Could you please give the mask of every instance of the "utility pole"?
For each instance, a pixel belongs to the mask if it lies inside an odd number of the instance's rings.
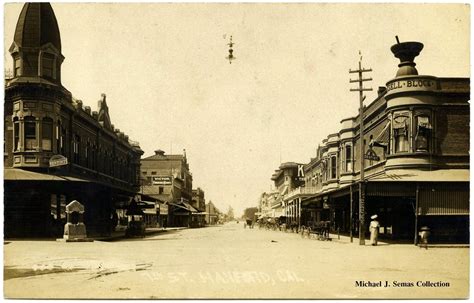
[[[360,171],[359,194],[359,245],[365,245],[365,198],[364,175],[365,165],[364,153],[365,149],[364,138],[364,130],[363,109],[364,111],[363,103],[365,96],[363,95],[363,91],[372,91],[372,88],[363,88],[363,82],[372,80],[372,78],[363,78],[363,73],[370,72],[373,70],[371,69],[366,69],[362,68],[362,56],[360,50],[359,52],[360,58],[359,65],[357,70],[349,70],[349,73],[358,73],[358,79],[354,80],[350,79],[350,83],[358,83],[360,87],[353,89],[351,87],[350,91],[358,91],[359,93],[360,109],[359,109],[360,147]]]

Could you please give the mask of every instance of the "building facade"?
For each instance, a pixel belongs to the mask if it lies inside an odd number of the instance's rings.
[[[391,49],[393,53],[401,62],[395,77],[379,88],[377,98],[364,108],[364,137],[360,139],[359,116],[342,119],[339,133],[329,134],[317,148],[316,155],[304,167],[304,185],[285,194],[286,214],[292,218],[296,215],[298,225],[310,225],[318,221],[330,221],[332,230],[354,235],[358,234],[359,222],[359,193],[361,189],[365,204],[364,221],[368,232],[369,217],[377,213],[381,225],[380,234],[382,238],[417,243],[419,230],[423,226],[430,227],[433,242],[460,242],[465,243],[469,241],[469,164],[470,78],[448,78],[420,75],[415,67],[414,59],[424,46],[416,41],[395,44]],[[360,140],[364,140],[364,182],[360,185]]]
[[[220,217],[221,213],[217,207],[211,202],[213,201],[209,201],[209,203],[206,203],[206,211],[205,220],[207,225],[214,225],[218,224]]]
[[[170,226],[176,226],[193,227],[198,224],[198,219],[193,216],[198,216],[199,210],[192,206],[193,197],[192,182],[192,175],[190,171],[186,156],[186,152],[184,149],[182,155],[167,155],[163,150],[156,150],[154,155],[141,160],[141,179],[143,180],[142,193],[149,195],[162,201],[166,202],[168,216],[167,216],[165,225]],[[164,205],[160,205],[160,209],[164,207]]]
[[[38,236],[60,236],[65,222],[65,205],[73,200],[79,200],[85,207],[84,221],[90,234],[109,234],[116,208],[124,208],[139,189],[140,158],[143,153],[138,143],[131,140],[111,123],[105,93],[99,101],[97,111],[93,111],[80,100],[74,98],[61,82],[61,68],[64,58],[61,52],[61,42],[59,28],[50,3],[26,3],[21,11],[16,28],[13,42],[9,50],[14,62],[13,75],[5,84],[4,122],[4,169],[5,237]]]

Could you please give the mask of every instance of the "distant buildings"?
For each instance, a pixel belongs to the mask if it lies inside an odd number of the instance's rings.
[[[206,224],[211,225],[215,225],[219,222],[221,215],[221,213],[215,206],[212,202],[213,201],[209,201],[209,203],[206,203],[205,208],[206,206],[206,211],[205,218]]]
[[[199,188],[195,190],[192,189],[192,175],[190,171],[186,156],[186,152],[184,149],[182,155],[167,155],[161,150],[157,150],[154,155],[141,160],[142,193],[165,202],[160,204],[160,219],[159,223],[163,226],[172,226],[199,227],[204,226],[204,206],[205,202],[203,190]],[[165,217],[161,210],[166,209]]]
[[[422,47],[421,43],[408,42],[394,45],[392,51],[401,61],[396,77],[378,90],[378,97],[364,108],[365,180],[362,188],[365,199],[365,220],[367,227],[373,214],[377,214],[381,225],[380,236],[387,239],[417,241],[419,229],[424,225],[431,229],[431,242],[469,242],[469,160],[470,78],[441,78],[430,76],[418,75],[413,59],[417,56]],[[347,234],[351,231],[357,236],[359,223],[360,144],[359,117],[355,116],[341,120],[341,131],[327,136],[317,148],[315,157],[302,167],[298,167],[299,175],[305,182],[294,188],[284,183],[294,179],[297,164],[290,171],[285,163],[272,177],[284,202],[284,214],[290,224],[310,226],[319,221],[330,221],[332,230]]]
[[[139,188],[140,158],[143,153],[139,145],[112,124],[105,95],[101,95],[96,112],[75,98],[61,83],[61,68],[64,58],[61,52],[61,41],[58,23],[51,5],[47,3],[26,3],[21,11],[16,28],[13,42],[9,50],[14,62],[13,76],[5,82],[4,129],[4,185],[5,237],[62,236],[66,204],[76,199],[85,206],[84,220],[89,235],[99,234],[108,235],[114,227],[117,209],[126,207]]]

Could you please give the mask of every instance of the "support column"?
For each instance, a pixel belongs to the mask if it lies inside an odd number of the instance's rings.
[[[352,244],[353,240],[353,193],[352,184],[350,187],[350,217],[349,222],[350,226],[349,230],[350,232],[350,241]]]

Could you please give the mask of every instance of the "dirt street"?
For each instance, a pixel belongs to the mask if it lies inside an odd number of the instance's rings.
[[[244,229],[243,223],[232,222],[222,226],[172,231],[141,239],[133,239],[110,242],[69,243],[50,241],[7,241],[4,247],[4,295],[9,298],[224,298],[433,298],[467,298],[469,289],[469,248],[434,248],[426,250],[410,245],[400,245],[359,246],[356,238],[353,244],[346,239],[327,241],[303,239],[297,234],[255,229]]]

